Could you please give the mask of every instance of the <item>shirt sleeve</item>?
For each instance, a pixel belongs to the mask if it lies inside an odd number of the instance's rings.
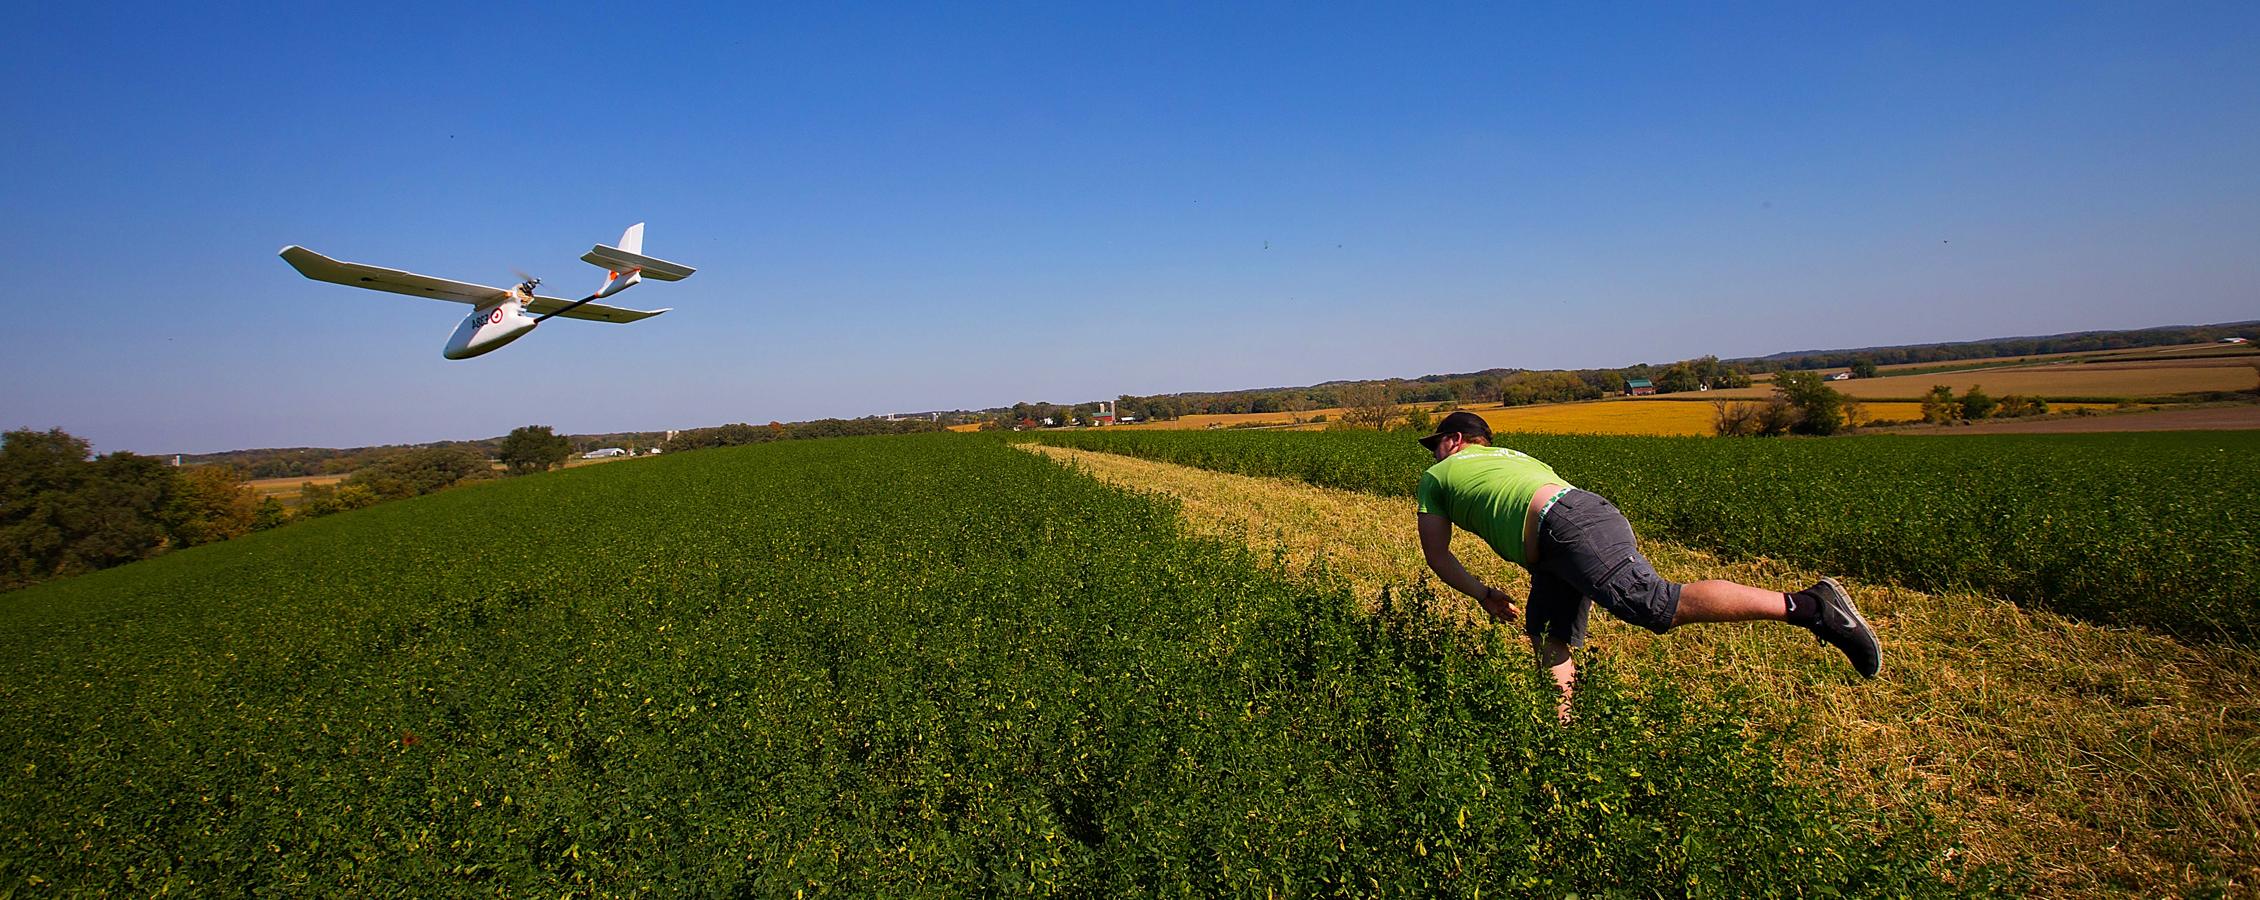
[[[1442,486],[1440,480],[1431,472],[1423,472],[1416,491],[1417,513],[1444,515],[1445,511],[1442,494]]]

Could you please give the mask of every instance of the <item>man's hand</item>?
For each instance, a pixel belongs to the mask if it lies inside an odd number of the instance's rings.
[[[1519,618],[1519,609],[1511,601],[1508,595],[1494,588],[1486,586],[1482,597],[1478,602],[1494,622],[1506,623],[1514,621]]]
[[[1421,512],[1417,517],[1417,530],[1426,562],[1439,578],[1454,589],[1476,600],[1494,622],[1509,622],[1519,618],[1519,611],[1508,595],[1486,585],[1466,570],[1450,550],[1451,524],[1443,515]]]

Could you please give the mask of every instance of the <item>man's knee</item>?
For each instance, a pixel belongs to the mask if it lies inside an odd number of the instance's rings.
[[[1625,563],[1599,586],[1600,595],[1594,599],[1619,619],[1658,634],[1666,633],[1673,625],[1681,595],[1682,585],[1660,577],[1644,557],[1634,554],[1627,557]]]

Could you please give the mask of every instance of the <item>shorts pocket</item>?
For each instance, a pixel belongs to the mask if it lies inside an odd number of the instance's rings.
[[[1618,561],[1596,585],[1594,600],[1623,621],[1659,633],[1667,629],[1675,612],[1676,600],[1670,586],[1645,559],[1634,553]]]

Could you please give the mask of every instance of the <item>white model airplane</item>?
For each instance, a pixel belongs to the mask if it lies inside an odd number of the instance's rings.
[[[695,273],[695,268],[641,255],[644,223],[638,223],[626,229],[617,246],[596,245],[582,259],[608,271],[608,278],[597,292],[574,302],[534,294],[541,280],[519,273],[524,281],[510,290],[449,280],[397,270],[335,260],[297,245],[285,247],[278,254],[306,278],[350,286],[470,304],[476,307],[457,327],[442,352],[445,359],[461,360],[495,350],[530,332],[537,324],[553,316],[617,323],[632,322],[666,312],[670,309],[635,310],[592,303],[639,283],[645,275],[661,281],[679,281]]]

